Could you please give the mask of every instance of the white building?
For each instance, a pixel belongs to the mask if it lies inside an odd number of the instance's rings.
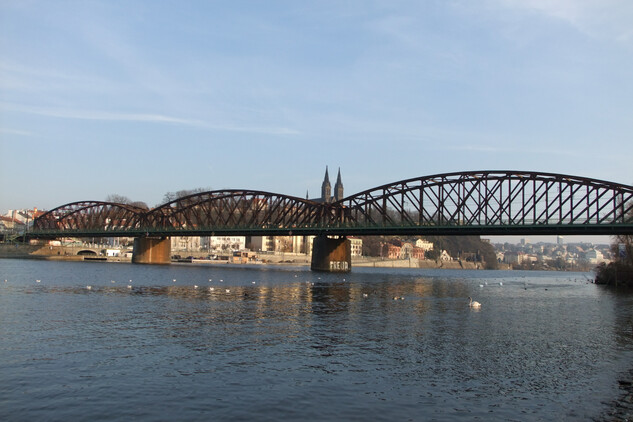
[[[185,237],[177,236],[171,236],[171,251],[199,251],[201,244],[201,238],[196,236],[189,236]]]
[[[202,237],[202,248],[206,250],[221,251],[231,250],[232,251],[237,251],[242,250],[246,248],[246,236],[212,236],[210,237]]]
[[[453,259],[446,250],[442,250],[442,251],[439,258],[442,261],[452,261]]]
[[[354,257],[362,256],[362,248],[363,244],[362,239],[350,237],[349,239],[351,244],[351,256]]]
[[[246,243],[246,247],[253,251],[279,253],[286,253],[305,254],[310,255],[312,252],[312,247],[315,236],[253,236],[248,239]],[[362,239],[350,237],[351,251],[351,256],[361,256],[363,243]]]
[[[249,238],[247,245],[248,248],[254,251],[264,252],[285,253],[310,253],[313,236],[254,236]]]
[[[415,246],[422,249],[426,252],[433,250],[433,243],[431,242],[429,242],[423,239],[419,239],[415,241]]]
[[[586,260],[591,264],[598,264],[604,262],[604,258],[603,254],[599,251],[594,249],[589,249],[591,250],[586,251],[584,255]]]

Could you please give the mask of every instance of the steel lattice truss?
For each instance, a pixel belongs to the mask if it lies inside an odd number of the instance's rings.
[[[578,234],[592,232],[598,234],[613,234],[622,231],[631,232],[633,221],[633,187],[619,184],[585,178],[555,174],[528,172],[498,171],[480,171],[443,174],[406,180],[372,189],[347,198],[342,201],[348,227],[363,227],[363,231],[390,232],[420,232],[450,234],[465,233],[488,234],[532,233],[555,234]]]
[[[258,191],[232,190],[205,192],[183,197],[150,210],[108,202],[76,202],[53,209],[36,219],[31,237],[71,236],[82,237],[98,236],[195,235],[303,235],[329,234],[333,235],[432,234],[633,234],[633,187],[599,180],[548,173],[501,171],[481,171],[443,174],[405,180],[364,191],[332,204],[325,204],[290,196]]]
[[[63,205],[44,214],[35,220],[32,236],[46,237],[60,234],[79,237],[108,236],[176,235],[180,236],[197,235],[221,235],[253,233],[277,235],[292,234],[293,230],[314,230],[334,224],[336,219],[335,208],[299,198],[265,192],[236,190],[225,190],[200,193],[184,197],[149,210],[118,204],[102,202],[79,202]]]
[[[244,231],[263,231],[276,234],[283,233],[297,229],[308,229],[321,227],[333,222],[333,217],[327,215],[332,207],[324,207],[315,202],[294,197],[265,192],[236,190],[225,190],[195,194],[181,198],[149,211],[145,217],[145,226],[149,231],[166,230],[182,233],[226,234]]]
[[[95,201],[85,201],[66,204],[45,213],[34,221],[34,232],[71,232],[97,229],[106,232],[117,232],[126,230],[134,227],[138,227],[145,209],[123,204]]]

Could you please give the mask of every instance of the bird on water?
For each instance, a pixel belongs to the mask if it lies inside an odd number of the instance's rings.
[[[481,306],[481,304],[479,302],[475,301],[473,301],[471,297],[468,297],[469,301],[469,306],[472,308],[480,308]]]

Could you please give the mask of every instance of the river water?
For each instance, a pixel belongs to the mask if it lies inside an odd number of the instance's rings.
[[[440,420],[589,420],[601,417],[618,393],[618,377],[630,369],[633,356],[633,296],[613,293],[588,282],[591,273],[578,273],[426,270],[357,268],[345,275],[313,273],[303,267],[245,267],[186,264],[162,266],[85,262],[61,262],[0,259],[0,421],[132,420]],[[468,295],[483,304],[479,311],[468,307]]]

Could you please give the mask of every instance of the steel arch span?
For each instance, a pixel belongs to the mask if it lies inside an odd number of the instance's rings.
[[[322,203],[291,196],[254,190],[221,190],[193,194],[148,210],[128,205],[97,201],[75,202],[55,208],[36,219],[30,237],[73,236],[77,237],[235,235],[383,235],[408,234],[412,235],[607,234],[633,234],[633,186],[586,178],[552,173],[509,171],[468,171],[433,175],[399,181],[367,190],[333,203]]]
[[[70,203],[51,210],[34,221],[34,229],[30,236],[35,237],[73,236],[77,237],[154,236],[234,235],[289,235],[295,232],[315,232],[324,227],[334,226],[338,220],[335,207],[295,197],[260,191],[238,190],[222,190],[199,193],[183,197],[149,210],[121,204],[91,201]]]
[[[194,194],[177,199],[151,210],[145,215],[144,226],[148,232],[179,235],[233,235],[240,234],[285,235],[308,230],[314,230],[336,224],[336,207],[324,206],[316,202],[291,196],[261,191],[239,190],[221,190]]]
[[[146,210],[142,208],[124,204],[98,201],[81,201],[63,205],[47,212],[35,219],[33,228],[36,233],[64,233],[96,231],[106,233],[115,233],[140,227],[142,217]]]
[[[421,234],[594,234],[620,234],[633,233],[633,186],[562,174],[512,171],[472,171],[440,174],[404,180],[364,191],[346,198],[335,205],[344,209],[345,218],[342,225],[347,231],[362,234],[394,234],[398,233]]]

